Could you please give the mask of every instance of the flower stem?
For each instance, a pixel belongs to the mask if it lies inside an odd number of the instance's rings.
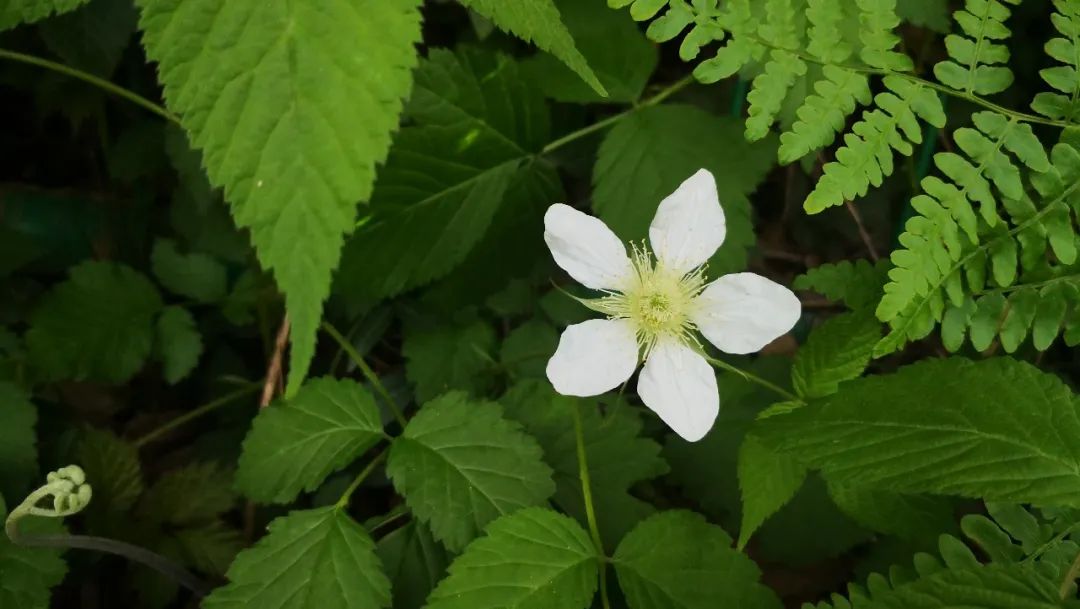
[[[597,522],[593,503],[582,421],[578,406],[574,405],[572,410],[576,441],[576,445],[579,468],[579,475],[581,483],[587,521],[592,539],[597,555],[600,560],[599,571],[599,585],[602,605],[603,609],[610,609],[607,588],[607,560]]]
[[[250,383],[242,388],[211,401],[176,418],[166,423],[134,441],[134,447],[139,448],[158,439],[162,436],[178,427],[228,404],[240,398],[257,392],[261,387],[261,383]]]
[[[324,320],[321,328],[334,339],[361,371],[364,376],[376,391],[387,403],[395,418],[403,429],[408,423],[401,409],[375,373],[368,365],[360,354],[350,342],[331,324]]]
[[[0,48],[0,58],[27,64],[53,71],[85,82],[133,103],[173,123],[180,124],[179,118],[160,105],[129,90],[114,84],[108,81],[78,69],[42,58]]]
[[[641,109],[658,104],[675,93],[694,82],[694,77],[691,75],[679,80],[637,105],[620,113],[611,116],[568,134],[545,145],[540,152],[541,155],[547,154],[561,147],[597,131],[602,130],[618,122]]]
[[[376,468],[380,464],[384,461],[387,455],[387,451],[385,450],[375,456],[354,479],[343,493],[336,504],[337,509],[342,509],[347,506],[351,496],[362,483]]]
[[[772,391],[788,400],[799,402],[803,401],[799,397],[775,384],[747,371],[721,360],[704,355],[704,357],[712,366],[736,373],[746,379]]]

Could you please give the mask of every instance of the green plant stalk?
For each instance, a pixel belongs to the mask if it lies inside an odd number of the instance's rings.
[[[180,125],[179,117],[172,113],[162,106],[127,89],[81,70],[42,58],[0,48],[0,58],[27,64],[53,71],[85,82],[116,96],[127,100],[175,124]]]
[[[176,418],[164,424],[134,441],[133,444],[136,448],[140,448],[158,439],[167,433],[193,420],[231,403],[238,399],[258,392],[262,387],[262,383],[251,383],[238,390],[211,401]]]
[[[694,82],[693,75],[682,78],[651,97],[631,108],[561,137],[549,143],[542,148],[539,154],[544,155],[581,138],[593,133],[604,129],[626,118],[641,109],[656,105]]]
[[[387,457],[388,451],[384,450],[376,455],[353,480],[343,493],[335,505],[336,508],[343,509],[347,506],[351,496],[363,482]]]
[[[1065,574],[1059,588],[1059,596],[1062,601],[1066,600],[1074,582],[1080,575],[1080,553],[1078,553]]]
[[[361,371],[364,376],[382,398],[386,401],[394,416],[403,429],[408,424],[402,410],[379,379],[377,374],[373,371],[353,345],[330,323],[324,320],[321,325],[322,329],[334,339]]]
[[[745,370],[721,360],[703,354],[703,356],[709,363],[715,367],[739,374],[745,379],[755,383],[770,390],[779,395],[787,400],[798,402],[802,401],[799,397],[775,384]]]
[[[588,467],[582,420],[579,408],[575,405],[572,409],[573,420],[576,440],[576,448],[579,467],[579,474],[589,530],[599,561],[599,585],[602,609],[611,609],[607,591],[607,556],[605,552],[597,523],[591,489],[590,475]]]

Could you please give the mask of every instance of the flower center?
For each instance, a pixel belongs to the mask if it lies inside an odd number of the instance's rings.
[[[585,302],[588,306],[615,319],[627,319],[634,323],[639,343],[646,354],[661,336],[673,336],[684,342],[697,342],[692,332],[696,329],[690,318],[693,301],[704,287],[704,266],[684,275],[665,267],[660,263],[655,261],[646,247],[634,245],[632,259],[634,270],[633,281],[621,292],[611,292],[605,297]]]

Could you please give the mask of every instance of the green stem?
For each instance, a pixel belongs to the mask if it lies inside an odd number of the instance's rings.
[[[829,65],[860,73],[884,76],[894,76],[903,78],[913,83],[930,88],[949,96],[966,100],[973,104],[992,110],[1021,122],[1040,124],[1064,128],[1077,125],[1071,122],[1055,120],[1011,110],[970,93],[963,91],[959,91],[938,83],[924,79],[914,74],[864,66],[843,64],[832,64],[821,60],[801,51],[794,51],[787,49],[783,49],[804,61],[824,66]],[[778,48],[753,35],[754,39],[764,46],[774,49]]]
[[[975,293],[981,296],[992,294],[1003,294],[1026,289],[1038,289],[1058,283],[1080,281],[1080,273],[1075,273],[1057,277],[1042,281],[1024,284],[1016,284],[1009,286],[983,290]]]
[[[256,393],[261,389],[261,383],[252,383],[238,390],[211,401],[168,422],[134,441],[134,445],[137,449],[156,440],[174,429],[243,397]]]
[[[595,549],[600,560],[599,571],[599,585],[602,605],[603,609],[611,609],[607,591],[607,561],[596,518],[591,489],[590,475],[588,467],[583,428],[579,407],[575,405],[572,410],[576,440],[576,444],[579,472],[588,525]]]
[[[53,71],[85,82],[112,94],[127,100],[173,123],[180,124],[179,118],[160,105],[129,90],[86,72],[42,58],[0,48],[0,58],[27,64]]]
[[[593,133],[604,129],[618,122],[641,109],[649,107],[657,104],[694,82],[692,74],[676,82],[634,107],[570,133],[547,144],[541,149],[540,154],[545,155],[574,141]]]
[[[385,450],[375,456],[354,479],[340,497],[336,504],[337,509],[344,509],[348,504],[350,497],[368,476],[384,461],[387,456],[387,451]]]
[[[1079,552],[1067,571],[1059,587],[1059,597],[1063,602],[1068,597],[1073,584],[1078,577],[1080,577],[1080,554]]]
[[[774,392],[788,400],[801,402],[800,398],[777,385],[758,376],[721,360],[704,355],[704,358],[715,367],[727,370],[738,374],[747,380],[753,382]]]
[[[361,371],[364,376],[380,396],[386,401],[394,416],[403,429],[408,424],[402,410],[381,382],[375,372],[371,369],[357,350],[334,326],[324,320],[321,325],[323,330],[334,339]]]

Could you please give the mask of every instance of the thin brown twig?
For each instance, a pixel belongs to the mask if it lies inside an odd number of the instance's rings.
[[[879,261],[879,256],[877,251],[873,244],[871,237],[864,225],[860,214],[854,204],[848,199],[845,204],[857,227],[860,236],[871,258],[875,263]]]
[[[276,336],[273,353],[269,362],[260,402],[260,408],[265,408],[272,400],[276,392],[281,386],[283,354],[288,341],[290,328],[289,320],[285,316]]]
[[[260,409],[266,408],[271,402],[277,392],[281,391],[283,373],[282,375],[284,351],[288,342],[290,330],[290,323],[287,316],[283,318],[275,340],[274,349],[268,364],[266,376],[259,405]],[[243,530],[244,538],[250,542],[254,536],[255,520],[255,503],[249,500],[245,504],[243,514]]]

